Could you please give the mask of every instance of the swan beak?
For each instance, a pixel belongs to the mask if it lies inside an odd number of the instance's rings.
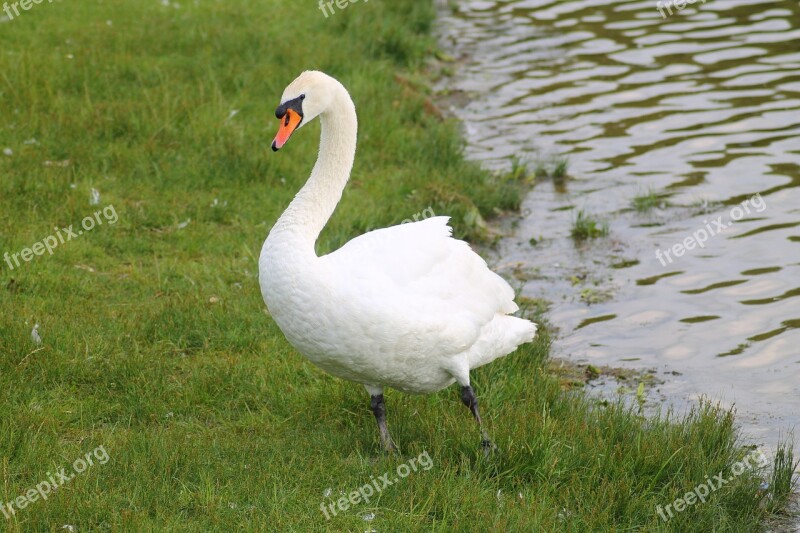
[[[281,119],[281,124],[276,136],[272,144],[272,150],[276,151],[283,147],[289,138],[299,125],[302,120],[302,116],[292,109],[288,109],[285,115]]]

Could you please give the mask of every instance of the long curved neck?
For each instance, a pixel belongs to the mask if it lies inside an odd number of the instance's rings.
[[[357,119],[354,105],[349,95],[343,87],[336,87],[331,104],[327,110],[320,115],[321,127],[321,135],[318,158],[308,180],[278,220],[270,233],[268,240],[278,238],[294,247],[298,251],[314,253],[314,244],[325,225],[332,215],[349,178],[355,156],[357,133]]]

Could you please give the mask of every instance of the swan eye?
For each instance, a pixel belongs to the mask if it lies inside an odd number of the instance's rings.
[[[293,99],[285,102],[278,106],[275,112],[276,119],[282,120],[289,110],[291,110],[298,114],[301,118],[303,116],[302,105],[303,100],[305,99],[305,95],[301,95]]]

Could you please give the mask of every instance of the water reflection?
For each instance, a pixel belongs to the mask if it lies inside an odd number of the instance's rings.
[[[523,206],[526,214],[513,235],[500,244],[500,256],[509,273],[522,272],[523,295],[552,301],[550,318],[561,332],[555,355],[602,364],[655,368],[667,378],[661,389],[670,399],[691,399],[703,394],[737,405],[746,433],[770,445],[800,420],[800,170],[800,3],[787,1],[715,0],[695,4],[663,20],[654,1],[563,0],[465,1],[442,8],[441,37],[459,63],[445,87],[468,94],[470,103],[452,109],[464,121],[470,156],[503,167],[513,155],[537,161],[568,154],[570,179],[560,185],[541,179]],[[654,252],[672,248],[721,215],[727,219],[734,208],[757,193],[765,200],[766,209],[746,214],[724,231],[662,266]],[[578,243],[569,236],[577,208],[610,222],[610,236]],[[633,208],[633,198],[650,192],[659,200],[644,213]],[[614,298],[589,305],[581,294],[587,290],[611,291]]]

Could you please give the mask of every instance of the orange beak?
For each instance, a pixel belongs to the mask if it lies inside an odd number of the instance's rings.
[[[272,150],[276,151],[283,147],[293,133],[302,121],[302,118],[299,113],[289,108],[281,120],[281,124],[276,136],[272,144]]]

